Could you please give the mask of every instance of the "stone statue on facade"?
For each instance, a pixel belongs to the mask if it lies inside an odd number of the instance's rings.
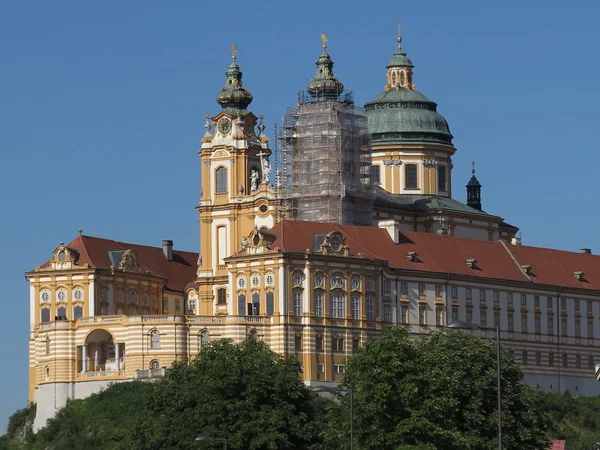
[[[261,162],[262,162],[262,181],[260,181],[264,184],[268,184],[269,182],[269,176],[271,171],[271,167],[268,159],[264,158]]]
[[[241,240],[241,246],[244,251],[248,246],[248,241],[247,237],[243,237]]]
[[[252,169],[251,172],[251,178],[250,176],[251,184],[251,191],[256,191],[258,188],[259,177],[260,177],[258,172],[256,169]]]

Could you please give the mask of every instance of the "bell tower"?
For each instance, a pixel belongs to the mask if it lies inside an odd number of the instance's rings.
[[[242,85],[242,72],[237,63],[237,46],[231,46],[232,60],[225,74],[227,81],[216,97],[222,109],[216,116],[206,115],[205,133],[201,140],[200,158],[201,162],[201,197],[197,208],[200,218],[200,256],[198,260],[197,282],[200,302],[197,313],[203,315],[233,313],[228,310],[232,302],[233,294],[228,292],[226,299],[216,297],[219,289],[228,288],[228,274],[223,260],[241,249],[241,240],[249,234],[253,228],[271,228],[274,224],[276,194],[270,183],[271,164],[269,159],[271,154],[262,117],[257,117],[247,109],[253,99],[252,94]]]

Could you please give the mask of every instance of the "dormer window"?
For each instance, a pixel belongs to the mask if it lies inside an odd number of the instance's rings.
[[[531,275],[531,271],[532,269],[531,265],[522,265],[521,268],[524,274],[525,273],[527,275]]]
[[[331,248],[335,251],[337,251],[340,249],[341,245],[341,239],[339,235],[337,234],[335,234],[331,236],[330,241]]]
[[[574,273],[574,277],[579,281],[583,281],[584,277],[584,272],[582,271],[575,271]]]
[[[411,251],[406,253],[407,259],[411,262],[418,262],[418,255],[416,251]]]
[[[474,269],[477,267],[477,260],[474,258],[468,258],[467,260],[466,258],[466,263],[469,268]]]
[[[58,254],[58,258],[59,262],[64,262],[66,259],[66,252],[65,250],[61,250]]]

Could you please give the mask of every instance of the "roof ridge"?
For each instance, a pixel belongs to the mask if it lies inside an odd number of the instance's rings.
[[[129,242],[120,241],[113,239],[106,238],[95,236],[83,235],[79,236],[71,242],[75,242],[78,238],[83,237],[90,239],[106,241],[107,242],[112,242],[120,244],[124,246],[133,246],[149,248],[154,249],[161,249],[161,246],[155,246],[144,244],[140,244]],[[194,254],[199,254],[195,251],[183,250],[175,249],[174,247],[173,252],[180,252]]]
[[[522,266],[510,250],[504,241],[500,240],[500,243],[519,270],[529,281],[533,283],[534,281],[531,276],[530,276],[522,270]]]

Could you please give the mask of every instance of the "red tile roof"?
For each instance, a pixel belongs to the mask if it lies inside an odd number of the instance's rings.
[[[566,441],[564,440],[554,440],[553,442],[552,440],[552,445],[549,450],[565,450],[566,448]]]
[[[390,268],[462,275],[487,279],[497,279],[593,290],[600,290],[600,256],[525,246],[506,244],[506,248],[501,242],[496,242],[454,237],[427,233],[401,232],[399,244],[394,244],[386,230],[374,227],[359,227],[311,222],[285,221],[278,224],[270,231],[278,237],[271,247],[279,247],[288,252],[303,252],[308,248],[313,249],[313,235],[340,231],[352,254],[363,253],[365,257],[388,261]],[[531,265],[531,282],[522,272],[521,265]],[[413,251],[418,253],[418,262],[410,262],[406,254]],[[584,281],[578,281],[574,276],[574,271],[584,271]],[[472,269],[467,265],[466,259],[476,259],[476,269]]]
[[[135,255],[137,264],[143,273],[147,272],[152,275],[168,279],[167,287],[172,290],[183,291],[186,284],[196,279],[198,253],[173,250],[173,258],[171,262],[167,260],[161,247],[154,247],[136,244],[125,243],[101,238],[81,235],[65,246],[77,251],[79,255],[77,265],[87,264],[92,267],[110,270],[112,263],[108,252],[132,250]],[[42,267],[47,267],[51,261],[47,261]]]

